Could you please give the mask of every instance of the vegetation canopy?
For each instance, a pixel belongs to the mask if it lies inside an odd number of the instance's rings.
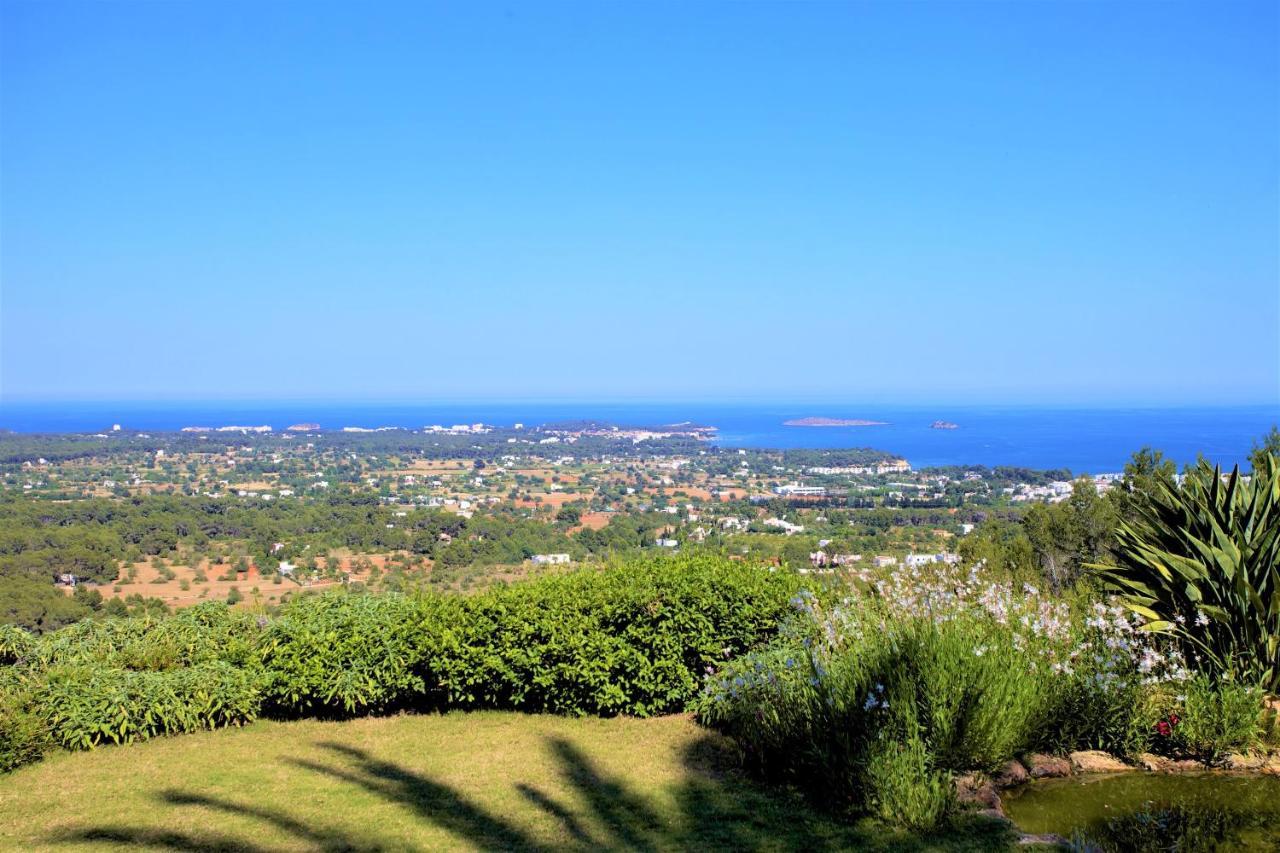
[[[1161,482],[1148,501],[1137,507],[1135,519],[1118,525],[1114,563],[1092,566],[1107,585],[1121,595],[1127,607],[1150,620],[1144,629],[1169,634],[1216,676],[1245,678],[1261,683],[1272,692],[1280,692],[1280,464],[1274,454],[1258,455],[1251,477],[1243,477],[1237,468],[1227,476],[1203,463],[1188,471],[1180,488]]]

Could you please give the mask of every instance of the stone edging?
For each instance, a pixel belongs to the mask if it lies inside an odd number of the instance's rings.
[[[970,773],[957,776],[954,781],[959,803],[977,805],[979,814],[1013,824],[1004,812],[1000,791],[1041,779],[1126,772],[1173,773],[1187,772],[1254,773],[1280,776],[1280,752],[1269,754],[1231,754],[1213,764],[1191,759],[1171,759],[1149,753],[1138,755],[1135,765],[1103,751],[1089,750],[1073,752],[1064,757],[1038,753],[1027,755],[1023,761],[1015,760],[1008,761],[996,774]],[[1018,831],[1018,844],[1066,844],[1068,840],[1056,835],[1034,835]]]

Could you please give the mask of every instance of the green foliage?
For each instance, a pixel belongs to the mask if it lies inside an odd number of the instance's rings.
[[[52,631],[90,616],[93,611],[89,606],[65,594],[48,580],[22,576],[0,577],[0,624],[16,626],[38,632]]]
[[[458,653],[442,665],[440,676],[455,704],[578,714],[650,714],[676,710],[696,693],[705,669],[768,638],[787,607],[786,600],[795,587],[795,576],[716,558],[683,556],[652,561],[623,563],[600,572],[582,572],[516,585],[467,600]]]
[[[553,576],[464,598],[429,595],[414,597],[340,594],[301,599],[286,609],[264,638],[264,661],[269,673],[269,707],[283,714],[353,714],[409,706],[518,709],[573,714],[650,714],[676,710],[695,694],[705,669],[765,639],[774,629],[795,583],[795,577],[717,558],[676,557],[653,561],[630,561],[599,570]]]
[[[1043,707],[1047,670],[1034,668],[1030,651],[1016,647],[1009,633],[990,620],[966,617],[936,621],[922,617],[893,618],[866,602],[860,623],[871,629],[850,631],[830,651],[815,651],[825,642],[821,636],[789,636],[766,651],[734,661],[712,682],[698,707],[699,719],[733,736],[743,747],[750,764],[767,776],[796,784],[837,806],[878,814],[895,823],[917,829],[936,827],[952,812],[948,771],[995,767],[1029,744]]]
[[[334,593],[301,597],[285,606],[274,622],[212,601],[177,613],[83,621],[38,638],[12,627],[0,630],[0,668],[6,763],[35,757],[50,740],[68,748],[84,748],[249,721],[263,709],[277,716],[346,716],[409,708],[506,708],[574,714],[651,714],[680,709],[696,692],[702,673],[715,663],[770,637],[797,582],[794,576],[719,558],[675,557],[555,576],[473,596]]]
[[[397,594],[371,595],[326,594],[299,598],[283,611],[263,636],[261,650],[267,674],[265,693],[267,708],[280,715],[348,715],[384,711],[426,701],[431,695],[422,673],[437,635],[454,621],[449,617],[460,609],[444,598],[414,599]]]
[[[1099,497],[1093,482],[1083,478],[1074,484],[1072,494],[1067,500],[1054,504],[1036,504],[1028,511],[1023,524],[1027,536],[1048,580],[1055,589],[1063,589],[1080,577],[1086,564],[1102,559],[1109,553],[1116,521],[1115,511],[1111,503]]]
[[[1093,566],[1108,585],[1122,595],[1130,609],[1152,620],[1148,629],[1168,633],[1215,676],[1229,677],[1233,674],[1256,680],[1273,692],[1280,691],[1280,461],[1268,453],[1246,483],[1236,469],[1226,478],[1203,462],[1187,473],[1181,489],[1162,483],[1148,506],[1141,507],[1135,520],[1120,524],[1114,562]]]
[[[26,630],[10,625],[0,625],[0,665],[7,665],[12,664],[29,655],[36,648],[36,641]]]
[[[37,760],[53,745],[47,722],[34,707],[30,688],[12,673],[0,671],[0,773]]]
[[[1152,732],[1158,713],[1151,700],[1150,693],[1133,671],[1121,672],[1086,657],[1072,673],[1059,676],[1047,683],[1043,714],[1029,745],[1038,751],[1060,753],[1083,749],[1103,750],[1116,755],[1134,756],[1150,748]]]
[[[66,748],[85,749],[104,743],[124,743],[160,735],[242,724],[256,718],[260,700],[257,674],[221,661],[165,671],[138,671],[74,666],[58,667],[49,671],[36,697],[58,743]]]
[[[1255,686],[1229,682],[1216,683],[1202,673],[1187,683],[1185,698],[1178,724],[1173,727],[1173,737],[1180,751],[1208,760],[1213,760],[1228,752],[1243,751],[1258,745],[1262,734],[1262,721],[1260,711],[1262,696],[1261,690]]]
[[[1273,426],[1269,432],[1258,442],[1254,446],[1250,455],[1251,470],[1257,471],[1265,466],[1267,458],[1280,459],[1280,427]]]
[[[956,797],[949,774],[934,769],[932,756],[917,732],[911,732],[901,740],[883,732],[876,739],[866,766],[866,781],[869,792],[869,812],[886,823],[916,831],[931,832],[943,826],[956,809]]]

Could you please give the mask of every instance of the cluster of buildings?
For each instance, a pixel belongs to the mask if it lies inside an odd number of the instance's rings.
[[[806,473],[817,475],[879,475],[895,473],[907,473],[911,471],[911,466],[907,460],[898,458],[866,465],[846,466],[812,466],[805,469]]]
[[[817,497],[826,496],[828,490],[824,487],[818,486],[803,485],[794,482],[790,484],[778,486],[773,489],[774,494],[786,497]]]
[[[183,427],[180,432],[189,433],[229,432],[250,433],[272,433],[272,427],[268,425],[254,426],[232,425],[218,427],[196,426]],[[118,425],[112,429],[119,430]]]
[[[482,423],[458,424],[447,427],[440,425],[431,425],[423,428],[425,432],[437,434],[466,435],[485,434],[491,432],[493,428]],[[515,429],[523,429],[523,424],[516,424]]]
[[[787,535],[791,535],[804,532],[805,529],[803,525],[795,524],[787,521],[783,519],[774,517],[766,519],[762,522],[763,525],[780,529]]]

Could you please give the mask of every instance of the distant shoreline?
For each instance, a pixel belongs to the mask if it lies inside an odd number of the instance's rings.
[[[888,422],[860,419],[842,419],[822,417],[808,417],[783,421],[783,426],[816,427],[851,427],[888,425]]]

